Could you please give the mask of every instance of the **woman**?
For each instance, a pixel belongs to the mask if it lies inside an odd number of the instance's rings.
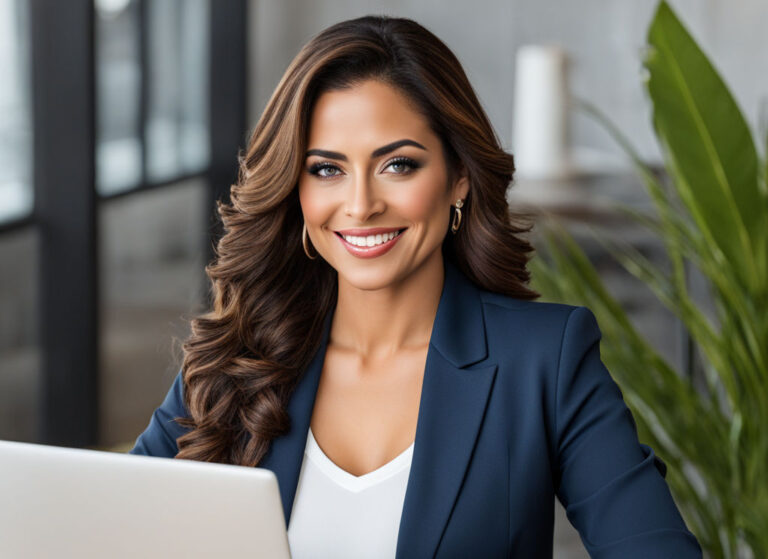
[[[532,248],[520,235],[530,230],[509,213],[505,193],[514,173],[513,156],[504,152],[458,60],[438,38],[410,19],[368,16],[338,23],[311,39],[290,65],[254,130],[229,204],[217,204],[226,232],[217,245],[217,260],[206,268],[215,296],[214,311],[193,321],[180,374],[131,453],[267,467],[277,475],[293,557],[551,557],[555,497],[560,499],[593,557],[701,557],[700,547],[681,518],[664,479],[666,466],[637,436],[632,416],[599,356],[600,329],[588,308],[536,301],[525,265]]]

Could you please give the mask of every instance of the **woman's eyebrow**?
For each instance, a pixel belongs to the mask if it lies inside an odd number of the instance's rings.
[[[419,143],[409,139],[402,139],[383,146],[376,149],[371,153],[371,158],[375,158],[388,153],[404,145],[410,145],[428,151],[425,147]],[[322,157],[344,161],[349,161],[345,154],[338,152],[316,149],[311,149],[306,152],[306,157],[313,155],[317,155]]]

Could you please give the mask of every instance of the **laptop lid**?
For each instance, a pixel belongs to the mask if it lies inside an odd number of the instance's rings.
[[[246,557],[290,558],[289,545],[276,475],[268,469],[256,468],[6,441],[0,441],[0,557],[79,557],[145,557],[149,558]]]

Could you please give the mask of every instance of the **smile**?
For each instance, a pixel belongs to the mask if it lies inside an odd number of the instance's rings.
[[[389,251],[397,242],[405,229],[401,229],[373,235],[345,235],[336,231],[335,233],[344,247],[354,256],[365,258],[370,258],[379,256]]]

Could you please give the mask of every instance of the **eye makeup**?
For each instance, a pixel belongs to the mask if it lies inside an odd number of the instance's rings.
[[[408,167],[407,171],[393,173],[396,175],[408,175],[421,167],[421,164],[412,158],[404,156],[399,156],[390,160],[386,163],[384,168],[394,165],[399,165]],[[312,175],[316,176],[321,179],[330,179],[341,175],[340,174],[326,175],[319,174],[325,169],[334,170],[340,170],[338,166],[328,161],[320,161],[307,167],[307,172]]]

